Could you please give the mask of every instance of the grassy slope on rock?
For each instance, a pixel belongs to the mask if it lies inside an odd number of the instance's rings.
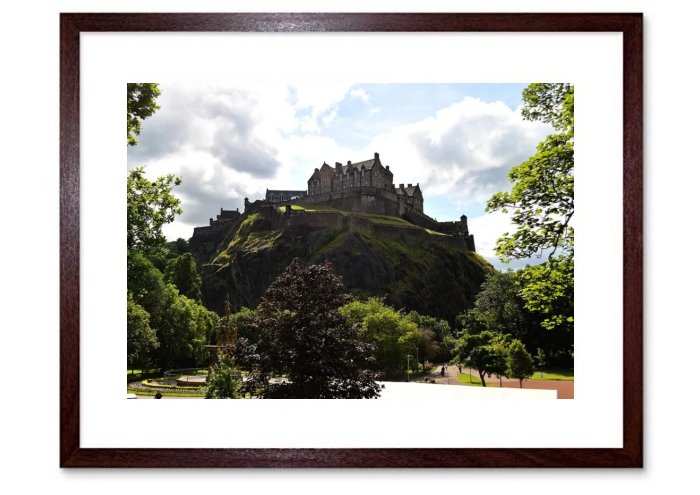
[[[408,240],[400,236],[396,238],[327,229],[304,228],[273,230],[266,228],[266,222],[254,213],[244,219],[220,245],[219,250],[203,268],[203,290],[209,307],[219,312],[227,292],[235,308],[242,306],[255,306],[263,292],[280,272],[296,257],[307,263],[331,262],[335,272],[342,276],[348,290],[358,296],[374,295],[386,298],[386,302],[397,308],[414,309],[422,313],[441,317],[453,322],[456,314],[471,306],[485,275],[492,267],[479,255],[438,242]],[[379,221],[407,222],[401,218],[372,215]]]

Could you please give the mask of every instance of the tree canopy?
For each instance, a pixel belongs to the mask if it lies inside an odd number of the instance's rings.
[[[171,258],[167,263],[165,271],[165,279],[176,286],[181,294],[201,304],[201,278],[197,271],[196,263],[190,252],[187,252],[175,258]]]
[[[508,346],[507,353],[507,376],[519,379],[520,388],[522,388],[522,380],[528,378],[533,374],[534,370],[533,358],[528,352],[522,342],[513,339]]]
[[[502,237],[497,241],[497,252],[504,261],[516,258],[527,258],[534,255],[540,256],[546,251],[550,252],[550,258],[559,249],[565,252],[573,252],[574,231],[571,223],[574,213],[574,87],[569,84],[531,84],[523,92],[523,117],[528,120],[537,120],[551,124],[556,131],[538,144],[536,153],[527,160],[511,169],[508,176],[513,185],[511,191],[496,193],[487,203],[487,211],[500,211],[511,214],[511,220],[517,230]]]
[[[400,312],[386,305],[379,298],[371,298],[366,301],[354,301],[341,309],[342,314],[346,316],[349,322],[359,327],[359,335],[362,340],[373,345],[375,349],[376,364],[384,379],[397,379],[406,375],[407,355],[415,357],[421,336],[417,325]]]
[[[174,220],[175,216],[182,213],[180,202],[172,193],[172,187],[181,184],[181,179],[171,174],[156,179],[152,181],[145,177],[145,171],[143,167],[138,167],[129,171],[127,178],[127,247],[131,249],[150,248],[160,246],[166,241],[161,228]]]
[[[236,344],[229,348],[241,369],[248,372],[248,377],[243,385],[244,391],[261,398],[375,398],[380,390],[373,367],[373,346],[359,339],[358,332],[338,310],[351,299],[343,290],[342,282],[332,271],[329,264],[305,267],[297,259],[269,286],[247,328],[248,337],[241,337]]]
[[[137,137],[141,131],[141,124],[143,120],[153,115],[160,107],[156,104],[156,100],[160,94],[160,90],[157,83],[127,83],[127,144],[132,146],[137,144]]]
[[[519,288],[516,284],[514,275],[509,272],[494,272],[489,273],[476,298],[474,307],[466,313],[460,315],[459,320],[467,332],[473,334],[486,330],[506,334],[510,334],[519,338],[525,334],[525,317],[523,313],[523,301],[519,293]]]

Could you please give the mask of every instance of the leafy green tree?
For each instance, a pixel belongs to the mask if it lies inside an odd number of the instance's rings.
[[[329,264],[305,267],[296,259],[270,286],[262,298],[254,318],[248,325],[248,337],[240,337],[232,348],[232,354],[241,368],[249,373],[243,385],[244,391],[261,398],[375,398],[379,393],[380,387],[376,380],[376,373],[372,371],[374,347],[360,340],[357,331],[338,310],[351,299],[344,291],[341,280],[333,273]]]
[[[425,359],[443,361],[448,361],[452,358],[451,351],[453,345],[454,335],[452,329],[447,321],[437,318],[431,316],[423,315],[414,310],[409,312],[406,316],[409,320],[413,322],[419,327],[421,334],[418,345],[419,349],[419,356],[425,356],[421,360],[422,363]],[[427,338],[430,334],[425,332],[425,330],[432,332],[432,344],[431,339]]]
[[[181,214],[180,202],[172,193],[172,188],[181,184],[181,179],[171,174],[158,178],[154,181],[146,179],[144,167],[138,167],[129,171],[127,178],[127,248],[132,249],[153,248],[161,245],[166,241],[161,231],[164,225],[173,221],[176,215]]]
[[[223,351],[219,350],[216,363],[210,367],[205,393],[205,399],[237,399],[242,397],[241,391],[242,383],[241,373],[237,370],[234,359],[231,355]]]
[[[184,254],[190,252],[188,241],[181,238],[179,238],[175,241],[169,241],[157,247],[148,249],[147,252],[149,258],[156,268],[158,268],[162,273],[166,271],[167,262]]]
[[[192,256],[189,252],[168,260],[165,271],[165,280],[175,285],[181,294],[201,304],[201,278],[198,273],[196,263]]]
[[[491,361],[489,368],[489,372],[497,375],[499,379],[499,384],[502,388],[502,378],[507,375],[508,369],[508,353],[509,345],[512,340],[511,335],[495,334],[492,338],[487,346]]]
[[[510,169],[509,180],[513,184],[511,192],[498,192],[487,202],[487,211],[511,212],[512,223],[517,227],[515,231],[500,238],[497,243],[497,253],[505,261],[515,258],[527,258],[534,255],[541,256],[545,250],[551,250],[550,258],[559,247],[565,252],[573,252],[574,229],[570,224],[574,214],[574,149],[573,86],[568,84],[532,84],[523,91],[524,106],[521,114],[525,119],[542,121],[551,124],[557,132],[546,137],[537,147],[537,152],[526,161]]]
[[[524,334],[526,329],[523,308],[524,303],[521,297],[513,274],[494,271],[488,274],[476,298],[473,308],[458,318],[461,323],[465,325],[464,329],[469,333],[474,334],[486,330],[504,334],[510,334],[520,338]]]
[[[153,115],[160,107],[156,104],[156,100],[160,94],[160,90],[157,83],[127,83],[127,141],[128,145],[132,146],[137,144],[137,137],[141,131],[141,124],[144,119]]]
[[[143,307],[134,302],[132,295],[128,293],[127,302],[127,364],[130,369],[138,368],[145,369],[149,359],[150,353],[159,346],[155,331],[149,325],[150,316]]]
[[[366,302],[354,301],[341,309],[341,313],[346,316],[349,322],[360,328],[360,338],[374,346],[377,369],[381,370],[384,379],[398,379],[404,377],[406,372],[407,355],[415,356],[420,340],[420,333],[417,325],[400,312],[386,305],[378,298],[371,298]],[[410,364],[418,365],[417,361]]]
[[[163,368],[178,368],[198,366],[202,365],[206,362],[208,355],[204,347],[211,339],[214,329],[218,323],[218,316],[192,300],[178,293],[177,288],[171,284],[166,284],[161,294],[162,304],[157,312],[151,314],[153,326],[156,330],[160,346],[156,354],[159,365]]]
[[[470,334],[466,333],[460,336],[456,342],[454,353],[456,361],[467,365],[476,369],[482,382],[482,386],[486,387],[485,379],[486,375],[496,374],[504,371],[502,346],[495,341],[500,335],[489,331],[485,331],[478,334]]]
[[[559,256],[551,259],[545,264],[526,267],[517,273],[516,281],[526,309],[535,314],[538,318],[542,327],[547,330],[557,330],[573,332],[574,314],[574,261],[572,256]]]
[[[518,340],[512,340],[508,346],[507,361],[507,375],[518,379],[521,389],[523,379],[530,377],[534,371],[533,361],[532,357],[527,351],[523,343]]]
[[[141,306],[147,311],[149,315],[161,311],[164,303],[162,296],[165,286],[163,274],[158,270],[144,253],[140,251],[127,251],[127,291],[133,299],[135,303]]]
[[[144,253],[139,251],[128,252],[127,289],[129,296],[148,313],[150,326],[155,332],[160,346],[152,352],[153,360],[159,368],[177,368],[204,364],[207,355],[203,346],[209,343],[218,320],[218,316],[191,299],[179,293],[176,286],[165,281],[164,276],[152,263]]]

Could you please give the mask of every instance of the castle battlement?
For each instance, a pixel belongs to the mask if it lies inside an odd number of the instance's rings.
[[[428,238],[463,247],[475,252],[474,236],[469,233],[466,215],[462,215],[459,222],[439,222],[423,213],[423,196],[419,184],[400,184],[396,187],[390,167],[382,165],[378,152],[373,159],[353,163],[349,161],[344,165],[337,161],[333,167],[326,163],[315,169],[307,182],[308,190],[266,190],[265,198],[251,202],[245,197],[243,214],[262,211],[275,228],[303,225],[327,228],[348,229],[354,231],[379,232],[385,235],[408,235],[413,239]],[[375,224],[359,215],[345,215],[338,212],[308,212],[291,210],[293,205],[325,205],[343,212],[392,216],[405,219],[416,227],[397,227]],[[241,212],[222,210],[215,220],[211,218],[209,227],[195,227],[194,235],[203,240],[212,234],[218,233],[241,218]],[[284,214],[279,210],[284,204],[288,206]],[[426,229],[433,232],[444,235],[431,235]]]

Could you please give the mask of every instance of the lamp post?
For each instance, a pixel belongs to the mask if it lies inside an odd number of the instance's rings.
[[[411,381],[410,380],[409,369],[410,371],[410,354],[407,354],[407,382]]]

